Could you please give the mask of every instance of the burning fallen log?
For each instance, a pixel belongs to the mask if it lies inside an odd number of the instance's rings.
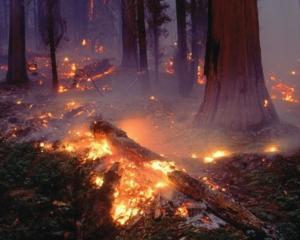
[[[103,59],[105,60],[100,60],[93,63],[87,65],[80,69],[77,69],[75,74],[74,79],[73,85],[75,86],[81,81],[85,81],[89,79],[93,81],[98,79],[113,72],[114,68],[114,67],[109,61],[109,59]]]
[[[222,219],[248,234],[253,234],[256,239],[263,239],[266,237],[273,239],[277,239],[277,233],[265,223],[259,219],[247,209],[224,192],[219,190],[216,184],[207,179],[197,180],[186,173],[175,168],[170,167],[165,173],[176,190],[197,201],[201,201],[205,202],[209,210]],[[163,157],[143,147],[128,137],[124,131],[105,121],[101,120],[102,121],[96,121],[92,124],[91,128],[94,133],[96,139],[101,139],[106,138],[109,142],[115,153],[124,157],[138,164],[150,163],[154,161],[164,163],[167,161]]]
[[[104,137],[108,139],[112,145],[112,146],[117,154],[125,157],[137,163],[142,163],[146,161],[157,160],[164,160],[164,158],[158,154],[140,145],[128,137],[126,133],[122,130],[116,127],[108,122],[100,120],[102,121],[96,121],[92,124],[91,129],[94,134],[96,139],[100,139]]]

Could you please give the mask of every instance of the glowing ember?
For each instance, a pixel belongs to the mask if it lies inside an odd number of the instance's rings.
[[[81,45],[84,46],[82,47],[87,46],[87,40],[85,39],[83,39],[81,43]]]
[[[208,185],[209,188],[214,191],[220,191],[225,192],[226,190],[226,189],[221,187],[212,181],[207,177],[202,177],[202,181],[207,185]]]
[[[273,85],[272,90],[272,97],[276,99],[277,97],[278,99],[278,95],[280,95],[279,99],[280,98],[284,101],[289,102],[296,103],[299,101],[295,96],[295,88],[281,82],[277,83],[278,84]]]
[[[272,146],[268,146],[264,151],[264,152],[269,153],[275,153],[279,152],[279,148],[275,145],[270,145]]]
[[[151,96],[148,98],[152,101],[157,101],[157,98],[155,96]]]
[[[165,65],[165,72],[168,74],[173,75],[175,72],[174,64],[174,60],[173,59],[169,59],[164,65]]]
[[[65,87],[61,85],[60,85],[58,89],[59,94],[60,93],[64,93],[68,91],[69,90]]]
[[[189,216],[188,208],[187,208],[186,204],[182,204],[181,206],[176,209],[175,215],[186,218],[187,217]]]
[[[199,64],[197,68],[197,83],[200,85],[204,85],[206,83],[204,73],[203,68],[201,64]]]
[[[269,106],[269,102],[266,98],[264,101],[264,108],[267,108]]]
[[[94,179],[93,183],[94,181],[94,183],[97,187],[98,188],[102,187],[102,186],[104,182],[104,181],[103,177],[96,176]]]

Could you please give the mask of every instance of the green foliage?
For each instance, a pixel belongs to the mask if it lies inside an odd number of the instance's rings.
[[[39,149],[34,147],[30,144],[9,144],[1,141],[0,148],[0,188],[1,192],[0,199],[0,239],[8,240],[13,239],[62,239],[68,235],[71,240],[75,232],[75,223],[79,215],[76,206],[77,197],[85,190],[83,188],[86,178],[85,174],[80,175],[78,171],[79,167],[79,162],[75,159],[65,155],[56,153],[42,153]],[[75,185],[80,191],[75,192]]]

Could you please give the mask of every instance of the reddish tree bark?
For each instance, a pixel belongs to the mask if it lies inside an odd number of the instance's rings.
[[[122,65],[123,67],[132,68],[137,68],[137,38],[136,17],[136,4],[135,0],[122,0],[122,34],[123,52],[122,61]]]
[[[13,84],[20,84],[28,82],[28,77],[26,69],[25,48],[25,17],[24,4],[24,0],[11,0],[10,5],[10,19],[9,36],[9,40],[8,61],[7,82]]]
[[[265,84],[262,65],[259,32],[257,0],[249,0],[245,1],[237,0],[211,0],[209,7],[209,26],[207,48],[205,72],[207,79],[204,100],[195,121],[196,125],[203,127],[218,127],[226,129],[239,130],[245,130],[256,129],[279,121]]]

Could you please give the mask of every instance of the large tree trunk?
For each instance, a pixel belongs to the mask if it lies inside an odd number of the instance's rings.
[[[149,90],[150,85],[149,80],[148,64],[147,53],[147,47],[146,34],[145,21],[144,0],[138,0],[137,3],[137,17],[138,23],[137,21],[138,26],[138,30],[139,48],[139,67],[142,85],[142,87],[145,92]]]
[[[195,121],[196,125],[203,127],[217,127],[234,130],[244,130],[257,129],[270,124],[278,122],[278,117],[275,110],[267,90],[264,80],[262,65],[259,32],[257,0],[249,0],[245,1],[235,0],[211,0],[209,4],[209,26],[207,48],[205,72],[208,80],[206,86],[204,100]]]
[[[25,49],[25,17],[24,4],[24,0],[11,0],[10,5],[10,13],[9,42],[8,61],[7,82],[13,84],[18,84],[27,83],[28,79],[26,68]]]
[[[122,0],[122,39],[123,47],[122,66],[124,67],[136,69],[137,67],[137,39],[136,18],[136,11],[135,0]]]
[[[187,44],[186,23],[186,4],[185,0],[176,0],[176,4],[177,24],[177,37],[178,47],[176,61],[176,74],[178,78],[179,84],[179,93],[183,96],[188,96],[192,89],[192,81],[187,76],[187,70],[188,66],[187,59]]]

